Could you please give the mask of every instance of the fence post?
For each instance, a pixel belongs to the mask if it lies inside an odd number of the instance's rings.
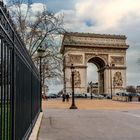
[[[39,79],[39,73],[32,60],[24,44],[20,38],[16,31],[13,23],[8,13],[6,8],[1,0],[0,1],[0,55],[1,59],[0,60],[1,77],[0,82],[1,82],[0,93],[0,129],[1,130],[0,137],[1,140],[7,140],[5,139],[12,140],[20,140],[28,137],[32,130],[33,125],[35,122],[37,118],[40,111],[40,104]]]

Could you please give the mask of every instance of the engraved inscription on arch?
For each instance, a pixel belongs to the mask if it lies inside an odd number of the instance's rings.
[[[120,56],[111,56],[111,63],[122,65],[124,65],[124,57]]]

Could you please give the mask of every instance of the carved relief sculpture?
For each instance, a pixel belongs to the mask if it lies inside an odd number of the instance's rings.
[[[113,86],[116,87],[122,87],[123,83],[122,76],[121,72],[116,72],[113,77]]]
[[[75,69],[75,74],[74,79],[75,83],[74,81],[75,87],[80,87],[81,83],[81,80],[79,71],[76,71]]]
[[[74,87],[80,87],[81,85],[81,81],[80,72],[76,70],[74,72]],[[70,80],[71,82],[71,77]]]
[[[111,63],[113,64],[114,63],[115,64],[124,65],[124,57],[116,56],[111,56]]]
[[[83,62],[83,56],[81,55],[75,55],[69,54],[69,63],[73,64],[72,63],[82,64]]]

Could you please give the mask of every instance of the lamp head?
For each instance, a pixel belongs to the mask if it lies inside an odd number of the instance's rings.
[[[41,45],[40,47],[37,51],[38,57],[43,57],[44,53],[45,53],[45,49],[44,48],[43,49]]]
[[[109,64],[107,64],[106,67],[109,68]]]
[[[110,65],[113,67],[116,65],[113,63]]]
[[[74,72],[75,67],[74,67],[72,63],[71,65],[70,69],[71,67],[71,72]]]

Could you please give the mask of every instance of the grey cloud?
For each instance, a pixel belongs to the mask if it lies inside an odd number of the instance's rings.
[[[127,42],[130,46],[130,47],[127,51],[127,82],[129,84],[140,84],[140,76],[139,72],[140,68],[140,65],[138,65],[137,61],[140,56],[140,23],[139,0],[135,1],[136,2],[130,1],[129,0],[126,6],[126,1],[122,0],[113,0],[115,1],[106,0],[106,4],[103,0],[98,1],[92,0],[85,1],[83,0],[47,0],[45,1],[47,4],[48,8],[52,11],[58,12],[59,11],[64,12],[64,21],[65,27],[68,31],[79,32],[87,32],[111,34],[125,34],[127,37]],[[92,9],[84,9],[84,2],[88,3],[87,8],[92,7]],[[116,7],[117,6],[113,3],[120,4],[121,2],[120,8]],[[87,24],[88,20],[94,24]],[[115,13],[110,13],[113,9]],[[102,5],[103,11],[101,10],[100,9]],[[80,3],[83,3],[82,8]],[[77,3],[78,5],[80,7],[77,7]],[[90,2],[91,4],[92,6],[90,6]],[[105,13],[103,13],[104,10]],[[109,23],[111,22],[112,24]]]

